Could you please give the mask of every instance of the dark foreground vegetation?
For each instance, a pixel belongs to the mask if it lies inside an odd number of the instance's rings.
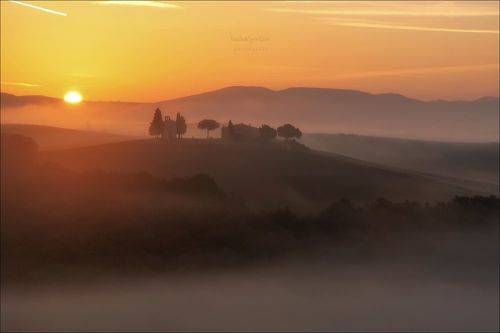
[[[208,175],[165,180],[143,173],[129,174],[98,171],[76,172],[50,164],[40,165],[33,161],[36,148],[28,139],[18,138],[17,149],[10,156],[2,155],[2,235],[3,277],[13,281],[48,278],[65,273],[72,278],[100,272],[155,272],[174,269],[217,268],[266,262],[292,255],[309,255],[328,251],[336,255],[339,260],[369,260],[373,257],[382,257],[394,260],[406,260],[432,256],[450,250],[447,243],[451,238],[456,243],[446,255],[446,261],[463,260],[469,255],[468,263],[480,261],[493,268],[498,262],[498,232],[499,198],[492,196],[456,197],[452,201],[429,204],[416,202],[393,202],[382,198],[372,202],[360,204],[344,199],[333,202],[328,208],[313,214],[298,214],[288,207],[264,211],[255,211],[247,208],[243,202],[224,193]],[[477,235],[471,242],[455,235]],[[487,251],[478,250],[478,244],[488,244]]]
[[[118,203],[113,200],[88,205],[88,200],[70,207],[44,202],[18,203],[18,210],[8,207],[4,220],[3,251],[6,274],[16,278],[28,278],[41,272],[85,270],[132,271],[139,273],[144,270],[160,271],[169,269],[231,266],[272,259],[291,253],[303,253],[327,247],[344,251],[346,246],[360,252],[356,254],[368,258],[376,253],[389,255],[393,257],[423,255],[432,255],[439,243],[434,242],[435,238],[446,238],[447,234],[457,232],[496,231],[498,214],[498,199],[483,197],[458,197],[453,201],[432,206],[423,206],[417,203],[394,203],[381,199],[367,206],[354,206],[347,200],[333,203],[329,209],[313,216],[296,216],[287,208],[270,212],[252,213],[244,209],[199,207],[195,209],[181,209],[144,202],[140,205],[121,207],[113,206]],[[483,253],[483,261],[492,253]],[[461,244],[466,247],[474,244]]]
[[[498,230],[499,200],[495,197],[456,197],[453,201],[429,205],[412,202],[396,203],[383,199],[364,205],[355,205],[346,199],[332,203],[329,208],[315,215],[299,216],[287,208],[263,212],[253,212],[214,189],[208,177],[200,176],[168,182],[161,181],[154,183],[150,177],[143,175],[114,175],[98,172],[71,176],[89,183],[75,195],[67,188],[45,186],[43,193],[26,192],[2,198],[3,248],[4,275],[15,280],[47,277],[65,272],[70,274],[100,271],[117,272],[140,272],[215,267],[222,267],[270,261],[291,254],[309,254],[326,250],[344,252],[348,249],[351,259],[369,259],[373,256],[388,256],[401,259],[432,255],[445,245],[439,242],[456,233],[467,234],[481,232],[490,237],[485,239],[495,245],[495,234]],[[481,259],[495,263],[492,253],[481,253]],[[463,252],[468,253],[467,247],[475,248],[477,244],[462,243]],[[119,195],[115,191],[128,188],[128,195]]]

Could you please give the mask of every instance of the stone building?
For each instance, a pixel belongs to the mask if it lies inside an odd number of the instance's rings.
[[[229,141],[254,141],[259,139],[259,129],[250,125],[244,124],[243,123],[237,124],[232,125],[231,121],[227,126],[223,126],[221,129],[221,139]]]
[[[165,116],[164,121],[164,129],[162,135],[161,134],[162,139],[166,140],[171,141],[175,140],[177,132],[176,122],[169,117],[170,116]]]

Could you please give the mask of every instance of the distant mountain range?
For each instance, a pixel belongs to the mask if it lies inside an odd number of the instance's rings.
[[[118,133],[137,134],[145,133],[145,129],[152,116],[154,108],[159,107],[166,113],[173,117],[178,112],[182,112],[191,123],[204,118],[213,118],[222,122],[230,120],[258,125],[265,123],[274,126],[289,122],[299,126],[304,132],[345,133],[451,141],[498,141],[499,125],[499,97],[485,97],[469,101],[423,101],[406,97],[398,94],[374,94],[352,90],[298,87],[275,91],[260,87],[235,86],[195,95],[152,103],[108,102],[96,102],[88,101],[76,106],[67,105],[60,99],[42,96],[17,96],[1,93],[2,118],[4,122],[34,123],[34,118],[39,124],[62,126],[75,125],[72,114],[78,114],[78,126],[82,127],[84,121],[99,129],[107,129]],[[69,108],[76,112],[68,113]]]

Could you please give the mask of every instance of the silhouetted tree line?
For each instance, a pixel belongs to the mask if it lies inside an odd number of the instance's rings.
[[[51,271],[56,267],[81,268],[97,267],[122,270],[144,268],[158,270],[175,267],[213,265],[229,265],[269,259],[292,252],[306,252],[317,248],[337,246],[367,246],[373,251],[387,248],[391,242],[401,241],[402,247],[418,247],[430,241],[418,234],[439,234],[467,230],[493,230],[498,227],[499,198],[493,196],[457,197],[450,201],[433,204],[413,202],[393,202],[382,198],[371,203],[360,205],[344,199],[332,203],[329,207],[313,215],[298,215],[288,208],[257,212],[247,209],[242,202],[223,194],[211,177],[204,175],[163,181],[147,174],[121,174],[102,172],[77,173],[47,165],[35,182],[28,183],[31,188],[7,187],[5,191],[15,191],[2,196],[3,248],[2,255],[8,258],[5,273],[17,278],[30,272]]]
[[[275,129],[268,125],[264,124],[256,130],[260,139],[266,142],[274,139],[277,137],[281,137],[286,140],[295,139],[293,138],[299,139],[302,137],[302,133],[299,128],[287,123]],[[149,127],[149,135],[157,137],[163,136],[166,131],[169,131],[169,125],[170,119],[168,118],[163,119],[161,111],[158,107],[154,113],[153,118]],[[201,130],[206,130],[207,140],[210,136],[210,132],[219,128],[220,127],[220,123],[212,119],[204,119],[198,122],[197,127]],[[179,113],[177,113],[175,123],[176,135],[178,139],[182,138],[182,135],[186,133],[187,129],[186,119]],[[238,133],[238,126],[243,126],[242,124],[234,125],[230,119],[226,128],[228,137],[230,140],[239,141],[244,134],[242,133]],[[255,129],[248,125],[244,125],[246,128]]]
[[[183,194],[193,196],[209,196],[213,197],[224,198],[225,195],[221,188],[217,185],[213,178],[205,174],[198,174],[191,177],[175,177],[168,180],[154,176],[146,172],[127,174],[110,172],[106,172],[101,170],[95,170],[79,173],[76,177],[80,178],[79,182],[91,185],[109,188],[126,192],[137,191],[164,193],[170,193]],[[68,170],[61,170],[57,171],[53,170],[52,175],[44,174],[48,177],[58,177],[62,180],[68,176]]]

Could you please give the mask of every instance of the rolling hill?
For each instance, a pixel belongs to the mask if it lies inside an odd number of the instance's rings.
[[[12,108],[21,107],[29,105],[41,105],[45,104],[54,105],[60,105],[60,106],[64,105],[64,101],[62,99],[40,95],[29,95],[19,96],[7,93],[1,92],[1,104],[2,108]]]
[[[366,161],[426,173],[494,184],[499,185],[498,171],[499,165],[499,143],[467,143],[437,142],[366,136],[343,134],[305,134],[302,139],[303,143],[314,149],[335,153]]]
[[[323,154],[333,153],[337,158],[341,155],[355,159],[361,160],[400,172],[420,174],[431,178],[437,176],[440,180],[452,185],[466,188],[477,191],[496,193],[498,185],[498,143],[454,143],[423,141],[341,134],[305,134],[301,142]],[[2,135],[7,134],[17,134],[33,138],[37,143],[40,150],[59,150],[136,140],[137,137],[119,135],[93,131],[85,131],[38,125],[4,124],[1,128]],[[189,140],[185,142],[197,142],[202,146],[204,141]]]
[[[92,131],[75,130],[49,126],[22,124],[1,124],[1,130],[2,134],[17,134],[29,137],[35,140],[40,150],[63,149],[87,146],[108,143],[124,141],[133,139],[133,137]]]
[[[231,119],[236,122],[243,122],[258,125],[265,123],[275,126],[288,122],[295,124],[305,132],[339,132],[392,137],[416,138],[428,140],[461,141],[498,141],[499,121],[499,99],[495,97],[486,97],[471,101],[423,101],[396,94],[374,94],[351,90],[301,87],[275,90],[259,87],[241,87],[227,87],[227,88],[186,97],[152,103],[98,102],[87,101],[76,106],[64,105],[60,100],[36,96],[15,96],[2,93],[2,117],[4,122],[50,124],[65,127],[84,127],[87,122],[96,128],[124,134],[144,134],[147,125],[151,119],[154,108],[160,107],[171,116],[181,111],[186,117],[188,122],[195,122],[204,118],[213,118],[223,122]]]
[[[468,189],[447,179],[390,169],[374,164],[353,159],[340,155],[315,151],[299,145],[290,145],[279,142],[267,145],[248,143],[225,143],[219,140],[186,139],[181,142],[164,143],[153,140],[140,140],[55,151],[49,151],[42,154],[42,160],[53,162],[73,170],[88,170],[97,169],[116,172],[148,172],[155,176],[167,178],[190,176],[201,173],[207,174],[213,177],[226,193],[243,199],[252,207],[263,209],[286,205],[299,210],[309,210],[325,206],[333,200],[345,197],[362,202],[383,197],[398,201],[407,200],[431,201],[448,199],[454,196],[481,192]]]

